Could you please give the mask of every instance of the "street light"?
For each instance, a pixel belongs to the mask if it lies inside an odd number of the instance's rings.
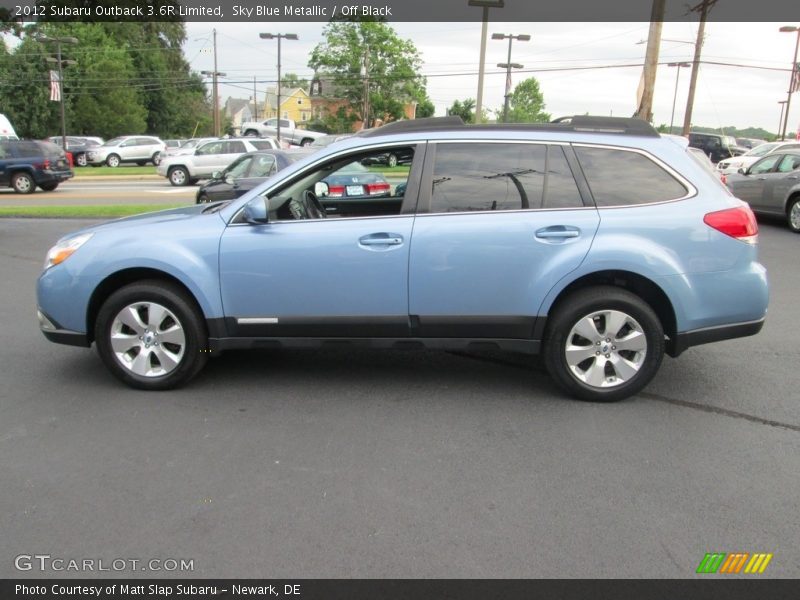
[[[675,87],[670,125],[670,133],[672,133],[672,129],[674,121],[674,117],[676,102],[680,72],[680,68],[690,68],[692,65],[692,63],[686,62],[678,62],[676,63],[668,63],[668,67],[677,67],[677,70]]]
[[[783,125],[781,135],[781,140],[785,140],[785,136],[788,123],[789,114],[792,94],[796,83],[796,77],[800,77],[799,71],[797,63],[798,57],[798,49],[800,46],[800,27],[792,26],[783,26],[779,28],[779,32],[797,32],[797,38],[792,65],[789,88],[787,96],[786,107],[784,114]]]
[[[787,103],[787,100],[778,101],[778,104],[781,105],[781,111],[779,121],[778,133],[780,134],[783,123],[784,110]]]
[[[482,7],[482,25],[479,66],[478,81],[478,87],[475,111],[475,123],[480,123],[482,119],[482,108],[483,86],[485,67],[484,69],[486,51],[486,47],[488,23],[488,8],[504,8],[504,0],[469,0],[468,5],[474,7]]]
[[[277,105],[276,109],[277,115],[277,139],[279,146],[281,141],[281,116],[280,112],[281,100],[280,102],[281,94],[281,39],[294,40],[298,40],[297,34],[290,33],[285,34],[260,33],[259,36],[262,39],[277,39],[277,101],[276,99]]]
[[[511,62],[511,55],[512,43],[514,39],[521,41],[530,41],[531,36],[527,34],[520,34],[516,35],[510,34],[492,33],[492,40],[500,40],[509,39],[508,52],[508,59],[506,63],[498,63],[497,67],[506,68],[507,72],[505,100],[504,103],[503,122],[508,123],[508,117],[511,89],[510,83],[511,81],[511,68],[522,69],[524,65]]]
[[[211,76],[212,78],[213,112],[213,121],[214,135],[219,138],[220,135],[219,103],[218,100],[218,77],[225,77],[227,73],[216,71],[207,71],[205,70],[200,73],[206,76]]]
[[[62,149],[67,152],[66,135],[65,102],[63,70],[63,65],[72,65],[77,64],[75,60],[62,59],[62,53],[61,48],[62,44],[72,44],[74,45],[79,43],[78,39],[74,37],[49,37],[45,35],[39,35],[36,39],[41,43],[51,42],[55,43],[57,48],[57,58],[45,57],[48,62],[58,62],[60,101],[60,111],[62,139]]]

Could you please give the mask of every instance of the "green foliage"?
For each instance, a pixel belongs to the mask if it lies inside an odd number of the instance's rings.
[[[544,112],[545,105],[543,95],[540,90],[538,81],[533,76],[519,83],[514,89],[510,98],[509,107],[508,122],[513,123],[533,123],[548,122],[552,119],[549,113]],[[498,120],[502,119],[503,111],[501,108],[497,113]]]
[[[339,107],[335,113],[326,112],[322,119],[316,119],[306,124],[309,130],[322,132],[330,134],[337,134],[352,133],[354,124],[357,118],[352,112],[343,107]]]
[[[62,57],[76,62],[65,66],[63,87],[68,134],[99,135],[108,138],[123,134],[149,133],[167,137],[190,136],[193,132],[204,133],[211,130],[210,106],[202,78],[191,71],[182,53],[181,45],[185,39],[185,25],[180,22],[112,22],[94,23],[70,22],[27,25],[20,34],[22,41],[10,54],[0,51],[0,104],[21,136],[44,137],[60,132],[60,106],[49,100],[49,71],[52,66],[45,62],[45,57],[55,55],[56,46],[53,42],[38,42],[33,35],[40,33],[53,37],[76,37],[78,45],[62,44]]]
[[[476,103],[475,99],[471,98],[468,98],[462,101],[456,99],[447,111],[448,115],[455,116],[460,116],[465,123],[474,123]]]
[[[435,110],[435,105],[427,96],[420,101],[419,100],[416,110],[416,118],[425,118],[434,116]]]
[[[340,95],[348,101],[351,110],[363,121],[365,85],[362,76],[362,68],[367,56],[369,82],[370,122],[379,117],[389,121],[402,118],[404,105],[415,100],[420,101],[424,96],[425,79],[416,74],[422,66],[418,51],[411,41],[401,39],[387,23],[372,21],[356,22],[330,22],[323,31],[324,42],[316,46],[309,61],[309,67],[332,78]]]
[[[300,78],[294,73],[287,73],[281,75],[282,85],[283,88],[300,88],[308,92],[309,84],[309,80]]]

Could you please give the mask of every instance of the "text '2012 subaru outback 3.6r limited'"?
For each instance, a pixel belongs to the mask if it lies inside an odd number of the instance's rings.
[[[332,341],[372,347],[497,348],[543,355],[550,374],[566,391],[579,398],[610,401],[636,394],[655,376],[665,352],[674,357],[693,345],[756,334],[763,326],[768,300],[766,271],[757,260],[757,226],[751,211],[688,153],[683,143],[662,137],[648,124],[634,119],[575,117],[547,125],[464,126],[457,117],[398,122],[339,141],[287,167],[238,200],[162,211],[94,226],[61,239],[50,251],[38,285],[39,320],[44,333],[51,341],[84,346],[95,342],[102,360],[114,375],[131,386],[144,389],[168,389],[190,380],[212,354],[232,348],[321,346]],[[410,165],[388,179],[392,189],[374,194],[367,184],[352,182],[346,192],[323,181],[355,164],[369,164],[389,151],[410,155]]]

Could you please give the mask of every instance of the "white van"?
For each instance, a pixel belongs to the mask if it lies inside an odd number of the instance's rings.
[[[0,114],[0,140],[17,140],[19,139],[13,127],[8,119],[4,114]]]

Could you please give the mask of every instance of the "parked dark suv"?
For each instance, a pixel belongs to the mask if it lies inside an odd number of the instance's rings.
[[[17,141],[8,140],[0,142],[0,186],[10,186],[18,193],[25,194],[34,192],[37,185],[46,191],[54,191],[61,182],[74,176],[73,172],[70,168],[64,151],[58,146],[49,142],[37,141]]]
[[[725,159],[744,154],[748,150],[738,145],[735,137],[711,133],[706,133],[690,132],[689,137],[689,145],[703,151],[715,163]]]

